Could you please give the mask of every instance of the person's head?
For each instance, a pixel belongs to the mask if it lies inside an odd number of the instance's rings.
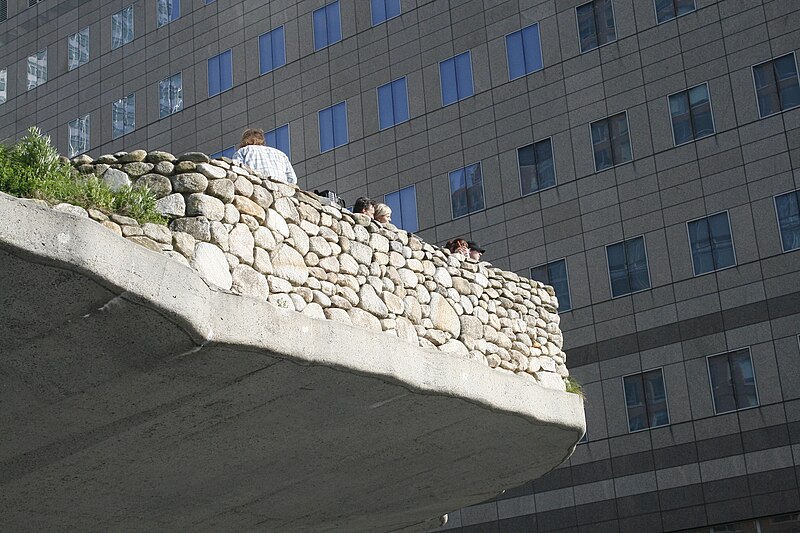
[[[357,199],[354,205],[353,209],[354,213],[359,213],[364,214],[370,217],[370,218],[374,218],[375,210],[375,202],[368,197],[362,196]]]
[[[264,133],[262,129],[250,128],[243,132],[239,147],[240,148],[251,145],[264,145]]]
[[[379,222],[383,223],[387,223],[391,222],[391,215],[392,211],[390,207],[383,203],[379,203],[375,206],[374,215],[374,219]]]
[[[447,242],[446,247],[451,253],[456,254],[460,254],[466,257],[470,256],[469,255],[469,249],[468,244],[466,240],[462,238],[456,238]]]
[[[469,257],[474,260],[480,260],[483,253],[485,253],[485,249],[481,247],[478,243],[473,241],[468,242],[469,253]]]

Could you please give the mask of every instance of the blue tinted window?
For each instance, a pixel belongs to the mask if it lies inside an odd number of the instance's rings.
[[[585,52],[616,40],[615,29],[615,25],[613,13],[612,0],[593,0],[576,8],[581,52]]]
[[[749,347],[736,351],[709,357],[707,358],[714,408],[716,414],[758,406],[759,402],[753,366]]]
[[[468,51],[443,61],[440,64],[440,69],[442,100],[443,107],[455,102],[473,95],[474,91],[472,78],[471,59],[470,52]]]
[[[775,204],[782,245],[784,252],[800,249],[800,191],[793,191],[775,197]]]
[[[662,369],[657,369],[629,376],[623,378],[625,398],[630,432],[656,427],[669,424],[669,417],[666,392]]]
[[[543,65],[538,24],[534,24],[506,36],[506,46],[508,63],[509,79],[512,80],[541,69]]]
[[[410,232],[414,232],[418,231],[418,223],[415,186],[413,185],[385,195],[384,202],[392,209],[392,223],[403,230]]]
[[[563,259],[531,268],[531,279],[544,283],[553,287],[559,302],[559,311],[569,311],[571,308],[571,301],[567,271],[566,260]]]
[[[590,124],[596,171],[600,171],[632,160],[632,151],[627,119],[625,112],[595,122]]]
[[[180,17],[180,0],[157,0],[157,26],[160,27]]]
[[[320,151],[324,152],[345,144],[348,142],[347,114],[346,107],[346,102],[341,102],[319,112],[320,144]]]
[[[315,51],[326,47],[341,40],[341,31],[339,1],[337,0],[313,12],[314,41]]]
[[[800,88],[794,52],[753,67],[753,72],[760,117],[764,117],[785,110],[800,106]]]
[[[209,156],[213,159],[218,159],[222,157],[232,158],[235,153],[236,149],[233,145],[221,151],[212,154]]]
[[[371,0],[371,7],[372,25],[374,26],[394,17],[399,16],[401,12],[400,4],[400,0]]]
[[[285,52],[284,26],[279,27],[259,36],[259,45],[260,73],[263,74],[285,65],[286,61]]]
[[[556,182],[554,161],[553,156],[551,139],[548,138],[531,144],[518,149],[518,161],[521,184],[521,193],[525,195],[550,187],[555,186]]]
[[[406,78],[404,77],[379,87],[378,88],[379,129],[384,129],[405,121],[409,119]]]
[[[266,145],[282,151],[291,159],[290,141],[289,134],[289,124],[284,125],[269,131],[265,132],[265,143]]]
[[[449,172],[449,178],[452,213],[453,218],[458,218],[465,215],[485,209],[485,204],[483,184],[481,166],[480,162]]]
[[[736,263],[729,221],[727,211],[692,221],[687,224],[695,276],[735,265]]]
[[[112,138],[114,139],[131,132],[135,130],[135,94],[131,94],[121,99],[112,103]]]
[[[707,84],[703,84],[669,96],[669,105],[673,131],[674,143],[677,145],[711,135],[715,133]]]
[[[159,82],[159,91],[160,119],[179,111],[183,108],[182,85],[182,73],[178,73]]]
[[[662,23],[693,11],[695,10],[695,5],[694,0],[655,0],[656,19],[658,23]]]
[[[210,97],[232,88],[232,54],[230,49],[208,60],[208,91]]]
[[[650,283],[644,238],[642,236],[611,245],[606,247],[611,286],[612,297],[616,297],[650,288]]]

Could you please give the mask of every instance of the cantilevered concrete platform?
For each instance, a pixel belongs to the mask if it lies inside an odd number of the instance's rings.
[[[436,526],[442,513],[492,497],[501,490],[540,476],[567,459],[585,428],[580,397],[539,387],[532,380],[502,373],[471,361],[424,350],[391,337],[301,315],[252,299],[210,289],[195,272],[173,260],[118,237],[96,223],[0,195],[0,531],[417,531]]]

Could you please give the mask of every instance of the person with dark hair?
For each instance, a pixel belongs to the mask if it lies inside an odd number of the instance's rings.
[[[353,208],[353,212],[363,214],[369,216],[370,218],[374,218],[375,208],[376,203],[372,200],[366,196],[362,196],[357,199],[355,203]]]
[[[446,243],[446,248],[453,254],[457,254],[461,255],[465,258],[470,257],[469,247],[467,241],[462,238],[456,238],[451,240]]]
[[[480,246],[477,242],[473,241],[468,241],[469,255],[470,258],[477,261],[480,261],[482,254],[485,253],[485,249]]]
[[[260,129],[251,128],[244,131],[239,147],[232,159],[248,166],[260,173],[273,179],[292,184],[297,184],[297,178],[289,159],[282,151],[264,145],[264,132]]]

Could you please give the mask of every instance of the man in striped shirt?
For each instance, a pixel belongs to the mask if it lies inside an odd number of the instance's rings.
[[[239,148],[232,159],[250,167],[266,177],[292,184],[297,184],[297,178],[289,159],[282,151],[264,145],[264,130],[250,128],[243,133]]]

